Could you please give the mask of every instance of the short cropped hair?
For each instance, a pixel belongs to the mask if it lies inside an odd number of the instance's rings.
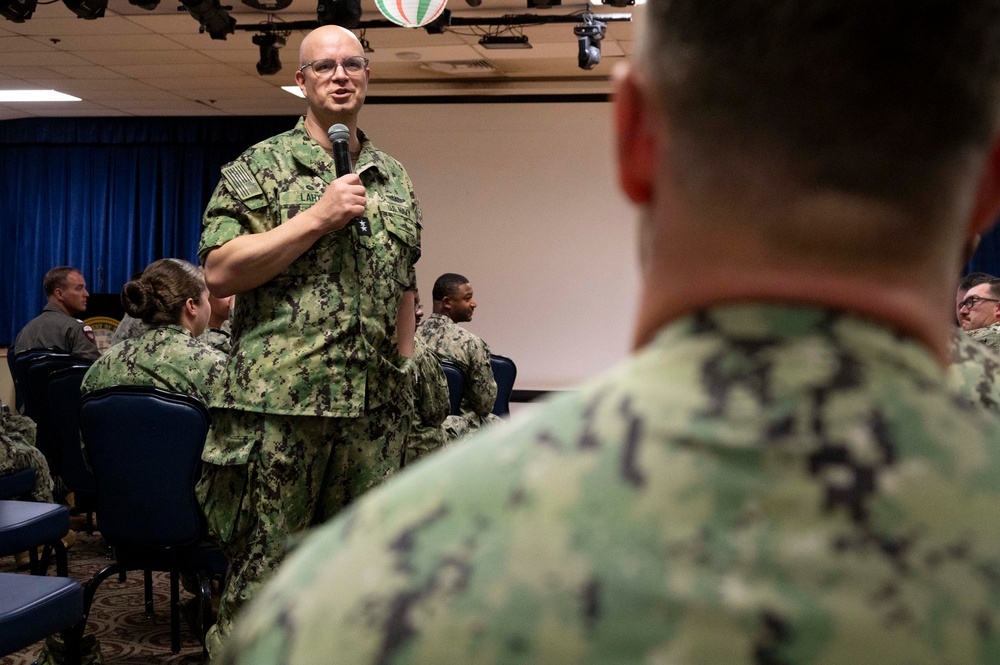
[[[725,168],[725,158],[769,158],[782,177],[807,189],[831,189],[911,205],[938,195],[931,186],[948,175],[947,164],[986,148],[996,127],[1000,66],[1000,0],[650,0],[646,8],[646,31],[640,50],[640,61],[651,76],[672,128],[686,137],[701,166]],[[731,169],[717,175],[742,177],[746,169]]]
[[[444,273],[435,282],[433,287],[432,296],[433,300],[438,302],[442,301],[444,297],[453,295],[459,287],[470,282],[467,278],[459,274],[453,273]]]
[[[989,285],[988,293],[989,292],[990,297],[1000,299],[1000,279],[995,278],[987,282]]]
[[[960,282],[957,290],[963,292],[967,291],[972,288],[981,284],[992,282],[998,278],[985,272],[973,272],[964,276]]]
[[[60,266],[50,269],[43,278],[43,287],[46,297],[50,297],[54,294],[55,290],[66,287],[68,275],[74,273],[79,273],[79,270],[70,266]]]
[[[155,261],[148,266],[137,279],[130,280],[122,289],[121,298],[124,309],[130,316],[140,319],[149,326],[154,327],[179,323],[184,305],[190,297],[199,303],[206,288],[203,269],[181,259],[168,258]]]

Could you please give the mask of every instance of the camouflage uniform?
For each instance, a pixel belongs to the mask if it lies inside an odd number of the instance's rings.
[[[9,412],[4,406],[0,411],[0,476],[29,468],[35,469],[36,478],[35,487],[31,495],[35,501],[52,503],[54,499],[54,485],[46,458],[34,444],[36,435],[36,425],[29,417]]]
[[[1000,450],[995,420],[954,398],[936,361],[924,347],[880,325],[824,310],[758,305],[721,306],[666,325],[649,345],[609,374],[536,410],[517,422],[443,452],[362,500],[304,544],[242,618],[221,662],[267,664],[537,663],[824,664],[962,664],[1000,662],[1000,524]]]
[[[126,340],[141,337],[149,328],[141,319],[130,316],[132,315],[125,314],[112,335],[110,342],[112,346]]]
[[[127,340],[113,346],[88,369],[80,389],[84,393],[115,385],[146,385],[197,397],[208,405],[213,391],[213,386],[218,380],[224,367],[225,356],[195,339],[188,330],[177,324],[150,328],[142,337]]]
[[[231,328],[230,323],[227,319],[219,328],[206,328],[202,335],[198,336],[197,340],[228,355],[231,348]],[[110,345],[114,345],[125,340],[141,337],[150,328],[141,320],[125,314],[112,336]]]
[[[972,339],[960,328],[956,328],[953,332],[950,343],[950,365],[947,378],[949,385],[959,394],[973,403],[981,406],[991,413],[1000,416],[1000,353]]]
[[[460,409],[461,418],[449,420],[445,425],[445,436],[447,441],[452,441],[489,424],[501,422],[500,418],[491,412],[497,395],[497,386],[490,363],[490,351],[486,342],[474,334],[456,324],[449,317],[434,313],[417,329],[417,335],[441,358],[455,362],[461,369],[465,380]]]
[[[96,344],[92,328],[79,319],[68,315],[55,304],[49,303],[44,308],[41,314],[26,325],[19,333],[15,341],[15,354],[38,348],[47,348],[68,353],[76,357],[88,360],[96,360],[101,354]]]
[[[973,330],[967,332],[970,338],[984,344],[997,351],[1000,351],[1000,321],[989,326]]]
[[[443,446],[445,441],[442,426],[449,414],[450,406],[448,387],[439,359],[427,346],[420,337],[416,336],[414,342],[413,364],[411,373],[414,386],[413,412],[410,429],[407,435],[405,460],[408,465],[421,457]]]
[[[366,189],[367,203],[363,226],[356,221],[323,237],[277,276],[236,298],[233,314],[233,346],[214,406],[213,425],[203,456],[206,466],[198,490],[210,524],[230,559],[230,574],[208,645],[212,654],[228,632],[232,616],[283,557],[287,536],[322,521],[401,466],[412,396],[407,359],[398,354],[396,332],[397,307],[404,292],[415,288],[415,265],[420,253],[420,213],[409,176],[398,162],[379,150],[360,131],[361,150],[355,169]],[[336,176],[332,158],[306,133],[302,119],[293,130],[259,143],[222,169],[222,179],[206,209],[200,255],[239,236],[268,231],[316,203]]]

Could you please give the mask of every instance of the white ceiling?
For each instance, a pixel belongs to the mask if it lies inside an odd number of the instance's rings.
[[[0,19],[0,89],[53,89],[82,98],[81,103],[0,103],[0,120],[27,117],[242,115],[295,115],[303,111],[303,101],[279,88],[293,83],[298,48],[305,31],[292,32],[280,53],[283,69],[276,75],[260,76],[255,69],[260,50],[251,42],[253,32],[237,30],[225,40],[213,40],[175,0],[163,0],[153,12],[129,4],[127,0],[110,0],[105,17],[93,20],[79,19],[59,0],[39,5],[31,18],[22,24]],[[375,52],[370,53],[372,77],[368,96],[539,95],[607,94],[610,90],[609,77],[614,63],[631,53],[633,28],[630,22],[610,22],[602,46],[602,62],[590,72],[577,67],[577,44],[572,22],[523,27],[533,48],[521,50],[484,49],[478,45],[480,35],[468,26],[454,26],[442,34],[429,34],[423,29],[388,28],[368,29],[365,35]],[[448,0],[453,17],[493,17],[511,14],[564,15],[583,11],[588,6],[578,0],[546,9],[527,9],[526,0],[484,0],[479,8],[472,8],[463,0]],[[273,15],[284,22],[316,20],[316,0],[293,0],[291,6]],[[268,14],[237,2],[230,12],[240,27],[266,22]],[[363,20],[383,19],[372,0],[362,0]],[[594,13],[630,13],[632,8],[595,7]]]

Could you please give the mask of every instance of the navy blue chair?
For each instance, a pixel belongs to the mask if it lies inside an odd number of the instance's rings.
[[[202,640],[211,623],[211,578],[225,575],[226,559],[217,547],[205,547],[206,524],[194,490],[200,471],[200,460],[210,423],[209,411],[197,398],[142,386],[114,386],[83,395],[79,411],[79,425],[96,483],[98,526],[107,543],[113,548],[115,562],[94,575],[84,588],[84,620],[100,585],[110,575],[136,570],[170,572],[172,651],[176,654],[180,648],[179,573],[191,573],[198,577],[202,607]]]
[[[80,390],[84,376],[91,365],[85,362],[80,362],[54,371],[49,378],[47,384],[47,399],[53,410],[58,412],[59,417],[53,419],[55,433],[58,438],[58,453],[61,463],[61,477],[66,487],[74,493],[74,512],[84,512],[87,517],[87,532],[92,534],[94,530],[93,514],[96,509],[96,484],[93,474],[83,458],[79,425],[79,409],[81,398]]]
[[[36,482],[36,472],[33,468],[28,468],[6,474],[0,476],[0,499],[10,499],[22,497],[29,494],[34,490]]]
[[[8,363],[15,389],[16,412],[26,415],[26,377],[27,365],[35,358],[57,354],[61,353],[51,348],[35,348],[15,353],[12,346],[8,351]]]
[[[0,573],[0,656],[5,656],[25,648],[62,630],[66,649],[66,664],[77,665],[80,660],[79,639],[83,605],[83,589],[77,581],[64,577],[41,576]]]
[[[460,412],[462,393],[464,389],[464,376],[461,370],[457,364],[448,360],[441,360],[441,365],[445,375],[448,386],[450,407],[449,415],[458,415]]]
[[[493,407],[492,412],[498,416],[503,417],[509,416],[509,407],[510,399],[517,373],[516,366],[512,360],[508,357],[491,354],[490,363],[497,385],[497,397]]]
[[[79,359],[65,353],[32,351],[16,355],[15,369],[20,376],[20,383],[24,393],[24,413],[37,424],[36,447],[43,453],[50,467],[50,472],[54,478],[62,473],[61,441],[56,428],[56,421],[65,415],[59,404],[50,403],[47,390],[50,377],[55,372],[66,367],[79,366],[89,367],[89,361]]]
[[[69,511],[67,507],[58,504],[10,500],[0,500],[0,556],[10,556],[28,551],[32,573],[44,576],[53,551],[56,555],[57,571],[60,576],[68,575],[66,551],[61,539],[69,529]],[[39,562],[37,551],[39,546],[43,546],[42,558]]]

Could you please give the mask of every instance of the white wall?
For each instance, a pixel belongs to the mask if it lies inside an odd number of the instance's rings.
[[[627,355],[636,306],[638,283],[634,230],[635,213],[617,189],[611,155],[610,103],[551,103],[412,105],[368,105],[361,114],[361,126],[377,145],[404,163],[412,179],[424,213],[423,256],[418,265],[418,285],[429,314],[432,284],[441,272],[458,272],[470,278],[479,308],[468,328],[486,339],[494,353],[510,356],[518,366],[518,389],[553,389],[569,387],[615,364]]]

